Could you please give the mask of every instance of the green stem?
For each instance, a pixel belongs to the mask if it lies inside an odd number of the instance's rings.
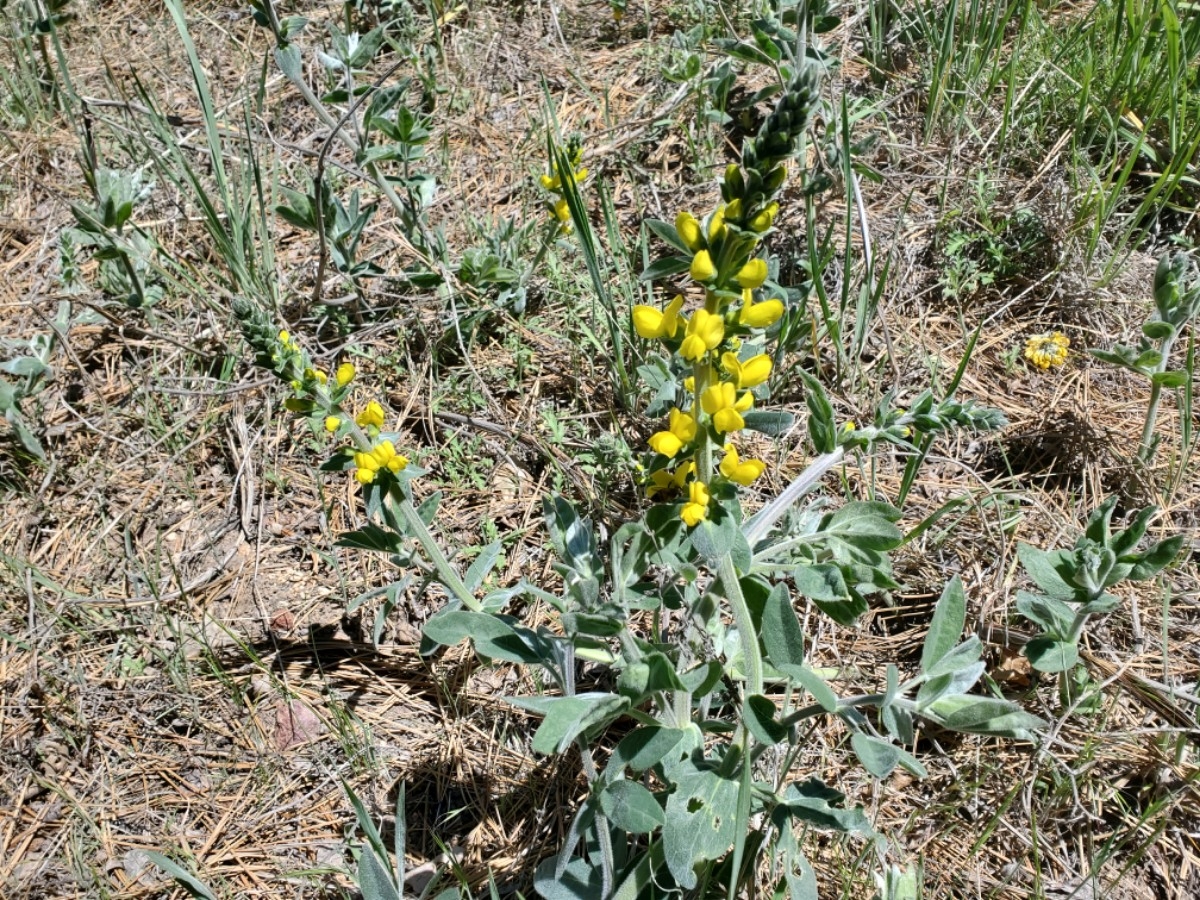
[[[742,651],[746,676],[745,694],[761,694],[763,690],[763,665],[756,628],[750,610],[740,586],[740,582],[730,554],[724,554],[717,564],[717,571],[732,613]],[[745,747],[747,734],[743,725],[735,742]]]
[[[389,497],[395,501],[409,531],[421,547],[442,585],[470,611],[482,612],[482,606],[452,566],[415,508],[406,492],[394,482],[389,491]],[[369,452],[374,445],[372,439],[354,422],[348,435],[363,452]],[[331,414],[339,412],[327,406],[326,413]]]
[[[1149,463],[1153,453],[1152,439],[1162,392],[1162,383],[1152,382],[1151,387],[1151,393],[1139,447],[1139,459],[1144,463]],[[1156,374],[1166,371],[1169,363],[1169,357],[1174,341],[1174,336],[1164,339],[1160,349],[1162,358],[1155,371]]]

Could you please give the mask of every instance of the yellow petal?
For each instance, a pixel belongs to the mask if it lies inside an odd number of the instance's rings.
[[[336,416],[327,416],[324,421],[325,430],[331,433],[337,431],[341,423],[341,419]]]
[[[635,330],[642,338],[650,340],[661,337],[664,317],[663,313],[653,307],[642,305],[638,305],[633,308],[632,317]]]
[[[764,283],[768,274],[767,262],[759,257],[748,261],[737,273],[736,280],[743,289],[756,289]]]
[[[654,434],[649,438],[648,443],[652,450],[669,458],[674,458],[684,444],[676,435],[669,431],[662,431]]]
[[[684,211],[676,215],[675,224],[676,230],[685,246],[694,252],[700,249],[703,245],[702,235],[699,223],[691,213]]]
[[[711,280],[716,274],[716,270],[708,250],[700,250],[694,256],[689,268],[689,273],[694,280],[698,282],[705,282]]]
[[[344,387],[352,381],[356,375],[356,367],[351,363],[347,362],[340,365],[336,371],[335,378],[338,387]]]

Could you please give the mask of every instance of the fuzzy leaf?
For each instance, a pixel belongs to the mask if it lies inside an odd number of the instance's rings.
[[[1047,673],[1056,673],[1070,670],[1079,660],[1078,649],[1074,643],[1042,635],[1029,641],[1025,648],[1025,655],[1036,670]]]
[[[935,608],[925,641],[921,661],[921,670],[927,672],[939,661],[950,652],[961,636],[965,622],[965,598],[960,577],[956,575],[947,583]]]
[[[668,797],[662,836],[667,866],[681,888],[689,890],[697,885],[696,865],[705,861],[718,859],[729,850],[735,837],[738,797],[738,782],[721,776],[716,771],[694,768],[677,773],[676,790]]]
[[[791,605],[789,593],[785,584],[776,584],[767,596],[763,611],[761,629],[762,639],[768,661],[779,668],[785,665],[800,666],[804,660],[804,635],[795,611]]]
[[[856,755],[867,771],[878,778],[885,778],[894,770],[900,760],[898,748],[889,742],[860,732],[856,732],[851,735],[851,744]]]
[[[665,815],[662,807],[651,792],[639,783],[622,779],[609,784],[600,795],[600,807],[609,820],[618,827],[632,834],[649,834],[664,823]]]

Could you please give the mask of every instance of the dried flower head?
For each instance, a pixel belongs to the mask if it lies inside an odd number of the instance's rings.
[[[1058,331],[1053,331],[1030,337],[1025,344],[1024,357],[1040,370],[1046,370],[1063,365],[1067,359],[1070,342],[1066,335]]]

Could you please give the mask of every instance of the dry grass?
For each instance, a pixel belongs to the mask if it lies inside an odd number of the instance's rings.
[[[349,896],[347,837],[354,818],[339,782],[344,779],[386,820],[401,781],[407,789],[410,866],[432,861],[449,844],[473,886],[487,878],[528,891],[532,864],[553,850],[584,790],[575,758],[536,759],[528,748],[531,723],[499,698],[536,689],[514,670],[481,668],[463,647],[429,663],[415,653],[419,628],[440,599],[408,595],[390,618],[378,651],[369,644],[374,606],[346,618],[346,602],[391,577],[376,560],[333,548],[334,536],[359,518],[352,488],[317,471],[318,449],[279,409],[276,392],[240,359],[225,378],[220,367],[241,345],[223,299],[176,295],[146,317],[122,309],[72,328],[51,386],[31,404],[53,462],[41,468],[3,444],[0,594],[0,895],[10,898],[179,896],[139,851],[171,848],[223,897]],[[863,415],[882,384],[910,393],[955,367],[972,328],[987,322],[962,393],[1003,410],[1013,424],[997,437],[937,444],[904,513],[910,527],[960,495],[974,498],[896,557],[903,591],[850,632],[813,617],[812,653],[851,692],[880,685],[888,661],[914,667],[932,604],[949,573],[961,573],[996,683],[1056,722],[1053,741],[1041,751],[992,740],[923,733],[918,745],[932,778],[873,783],[853,763],[840,728],[818,733],[801,765],[841,786],[895,842],[896,860],[923,860],[932,897],[1190,898],[1200,895],[1195,707],[1160,686],[1197,684],[1197,580],[1194,559],[1170,576],[1170,608],[1152,583],[1089,634],[1087,662],[1109,684],[1098,712],[1056,720],[1049,685],[1035,686],[1010,631],[1017,540],[1047,547],[1070,541],[1098,500],[1116,490],[1130,508],[1149,499],[1160,472],[1140,476],[1130,461],[1147,395],[1142,384],[1076,353],[1065,371],[1039,375],[1005,358],[1029,333],[1065,327],[1077,348],[1134,333],[1144,313],[1153,259],[1135,255],[1115,285],[1094,291],[1065,233],[1059,262],[1028,283],[983,293],[960,308],[936,287],[943,147],[917,148],[920,113],[897,102],[874,160],[885,181],[866,188],[877,251],[896,250],[894,269],[863,380],[840,396],[845,416]],[[581,308],[571,259],[558,259],[559,274],[535,281],[531,313],[520,322],[499,315],[460,353],[439,350],[449,311],[444,297],[403,294],[385,278],[372,290],[380,315],[353,339],[429,476],[417,490],[444,492],[442,528],[449,545],[481,545],[489,522],[508,536],[503,579],[550,577],[540,524],[540,499],[557,486],[581,500],[596,493],[590,474],[570,459],[599,433],[625,429],[633,446],[649,423],[610,416],[605,388],[571,321]],[[431,164],[442,188],[433,217],[454,248],[470,245],[469,218],[539,215],[529,176],[543,164],[543,77],[566,130],[587,134],[591,169],[609,183],[623,227],[712,200],[712,169],[693,166],[689,102],[657,73],[670,12],[653,9],[654,34],[613,30],[596,4],[556,7],[564,47],[546,4],[466,8],[442,31],[447,54]],[[67,201],[84,197],[70,124],[53,118],[6,130],[0,149],[0,328],[14,339],[43,331],[64,291],[57,279],[57,234],[71,222]],[[81,6],[66,50],[82,95],[118,99],[134,73],[180,122],[180,140],[194,139],[197,113],[175,34],[159,7],[130,2]],[[201,4],[188,12],[223,109],[252,82],[268,43],[238,8]],[[303,312],[314,271],[314,238],[279,225],[279,285],[293,329],[329,359],[341,348],[335,328]],[[283,182],[310,163],[316,124],[282,79],[269,80],[264,128]],[[209,280],[216,266],[201,228],[163,187],[149,224],[165,249]],[[867,897],[861,846],[819,843],[823,896]],[[1048,155],[1042,176],[1002,186],[1006,203],[1061,203],[1062,161]],[[379,216],[366,237],[379,262],[393,272],[412,261],[398,223]],[[1160,528],[1196,534],[1200,490],[1193,472],[1172,497]],[[137,111],[93,103],[94,132],[122,165],[114,136],[140,125]],[[877,472],[846,471],[850,492],[894,495],[903,461],[881,457]],[[781,465],[762,493],[776,492],[805,462],[795,437],[772,451]],[[544,424],[546,408],[572,424],[570,440],[556,444]],[[971,145],[953,148],[965,169],[949,192],[967,191]],[[303,4],[315,22],[335,20],[339,5]],[[865,76],[846,65],[846,89],[867,91]],[[1166,406],[1160,430],[1177,435],[1176,409]],[[614,503],[636,504],[628,485],[617,485]],[[708,165],[723,163],[728,149],[715,140]],[[1096,861],[1101,880],[1073,890]],[[102,301],[90,292],[74,298],[79,309]],[[883,328],[897,353],[883,356]]]

